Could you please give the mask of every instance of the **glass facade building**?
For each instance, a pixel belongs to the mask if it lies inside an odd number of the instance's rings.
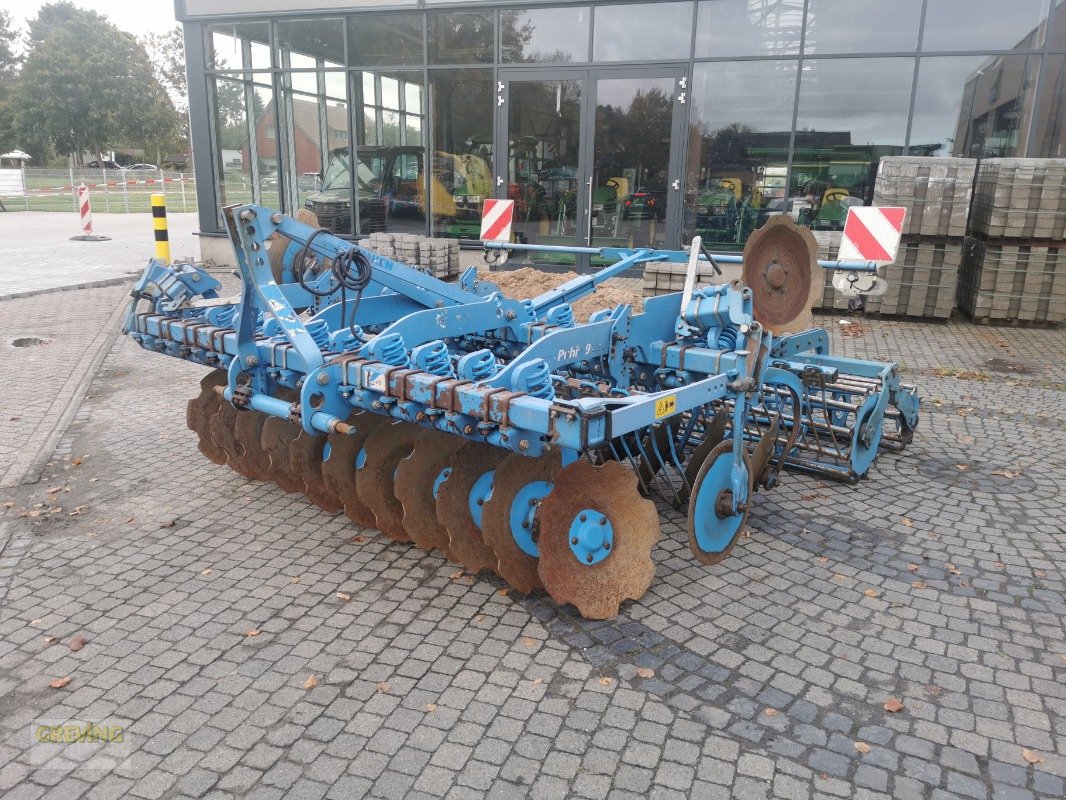
[[[815,228],[838,229],[848,205],[870,203],[878,161],[883,156],[1066,156],[1066,0],[667,0],[660,2],[543,3],[338,0],[295,12],[279,0],[176,0],[185,31],[201,231],[221,233],[223,205],[252,201],[294,212],[309,208],[326,228],[356,236],[384,230],[477,239],[482,201],[489,196],[515,200],[515,234],[525,242],[601,246],[683,246],[697,233],[715,249],[738,248],[771,214],[786,213]]]

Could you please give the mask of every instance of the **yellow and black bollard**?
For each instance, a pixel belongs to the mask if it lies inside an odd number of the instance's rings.
[[[155,254],[157,259],[169,265],[171,261],[171,256],[166,211],[166,199],[164,194],[160,193],[151,195],[151,203],[155,242]]]

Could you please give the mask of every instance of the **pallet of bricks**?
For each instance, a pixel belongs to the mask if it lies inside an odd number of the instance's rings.
[[[679,292],[683,291],[687,267],[686,263],[646,262],[643,277],[643,296],[649,297]],[[703,286],[727,283],[741,278],[742,266],[735,264],[721,264],[722,275],[716,274],[710,264],[701,260],[697,269],[696,286]]]
[[[978,324],[1059,324],[1066,320],[1066,159],[1012,159],[982,159],[979,168],[958,297],[960,308]]]
[[[962,261],[968,212],[976,164],[974,158],[884,157],[879,164],[872,205],[904,207],[906,212],[902,238],[895,262],[882,268],[880,273],[889,286],[884,295],[865,298],[866,313],[929,319],[948,319],[955,305],[957,284]],[[827,311],[848,310],[848,300],[832,288],[833,273],[827,270],[820,309]],[[816,231],[820,259],[837,260],[840,243],[841,232]]]
[[[417,268],[437,278],[445,279],[459,275],[460,270],[460,254],[459,241],[455,239],[434,238],[405,233],[376,232],[371,234],[368,239],[361,240],[359,244],[380,255]]]

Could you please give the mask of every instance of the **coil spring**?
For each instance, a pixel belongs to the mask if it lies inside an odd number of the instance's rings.
[[[441,339],[413,348],[411,355],[413,366],[435,375],[452,377],[454,373],[448,349],[445,343]]]
[[[305,329],[320,349],[326,349],[329,344],[329,329],[327,323],[321,319],[316,319],[310,321],[305,324]]]
[[[354,326],[354,331],[346,327],[339,330],[331,335],[331,340],[330,349],[335,352],[346,352],[356,350],[361,344],[361,340],[362,332],[359,326]]]
[[[528,395],[551,401],[555,396],[554,386],[552,385],[550,368],[544,359],[536,359],[515,369],[512,379],[512,390],[526,392]]]
[[[550,310],[546,317],[548,324],[558,326],[564,328],[572,328],[575,324],[575,317],[573,309],[569,303],[554,307]]]
[[[402,334],[395,333],[376,337],[368,347],[370,355],[385,364],[396,367],[411,367],[410,358]]]
[[[236,313],[236,306],[222,306],[209,309],[206,313],[207,322],[217,327],[224,328],[232,327],[232,323]]]
[[[739,328],[735,325],[731,323],[727,323],[720,331],[717,340],[717,348],[723,350],[735,350],[739,333]]]
[[[497,361],[495,355],[487,349],[482,349],[468,354],[459,359],[457,366],[458,375],[462,380],[480,381],[491,377],[497,373]]]

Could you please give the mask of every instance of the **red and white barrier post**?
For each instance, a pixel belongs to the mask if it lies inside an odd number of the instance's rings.
[[[78,208],[80,219],[82,234],[71,238],[71,240],[78,241],[105,241],[111,237],[101,236],[97,236],[93,234],[93,226],[90,197],[90,189],[83,183],[76,188]]]

